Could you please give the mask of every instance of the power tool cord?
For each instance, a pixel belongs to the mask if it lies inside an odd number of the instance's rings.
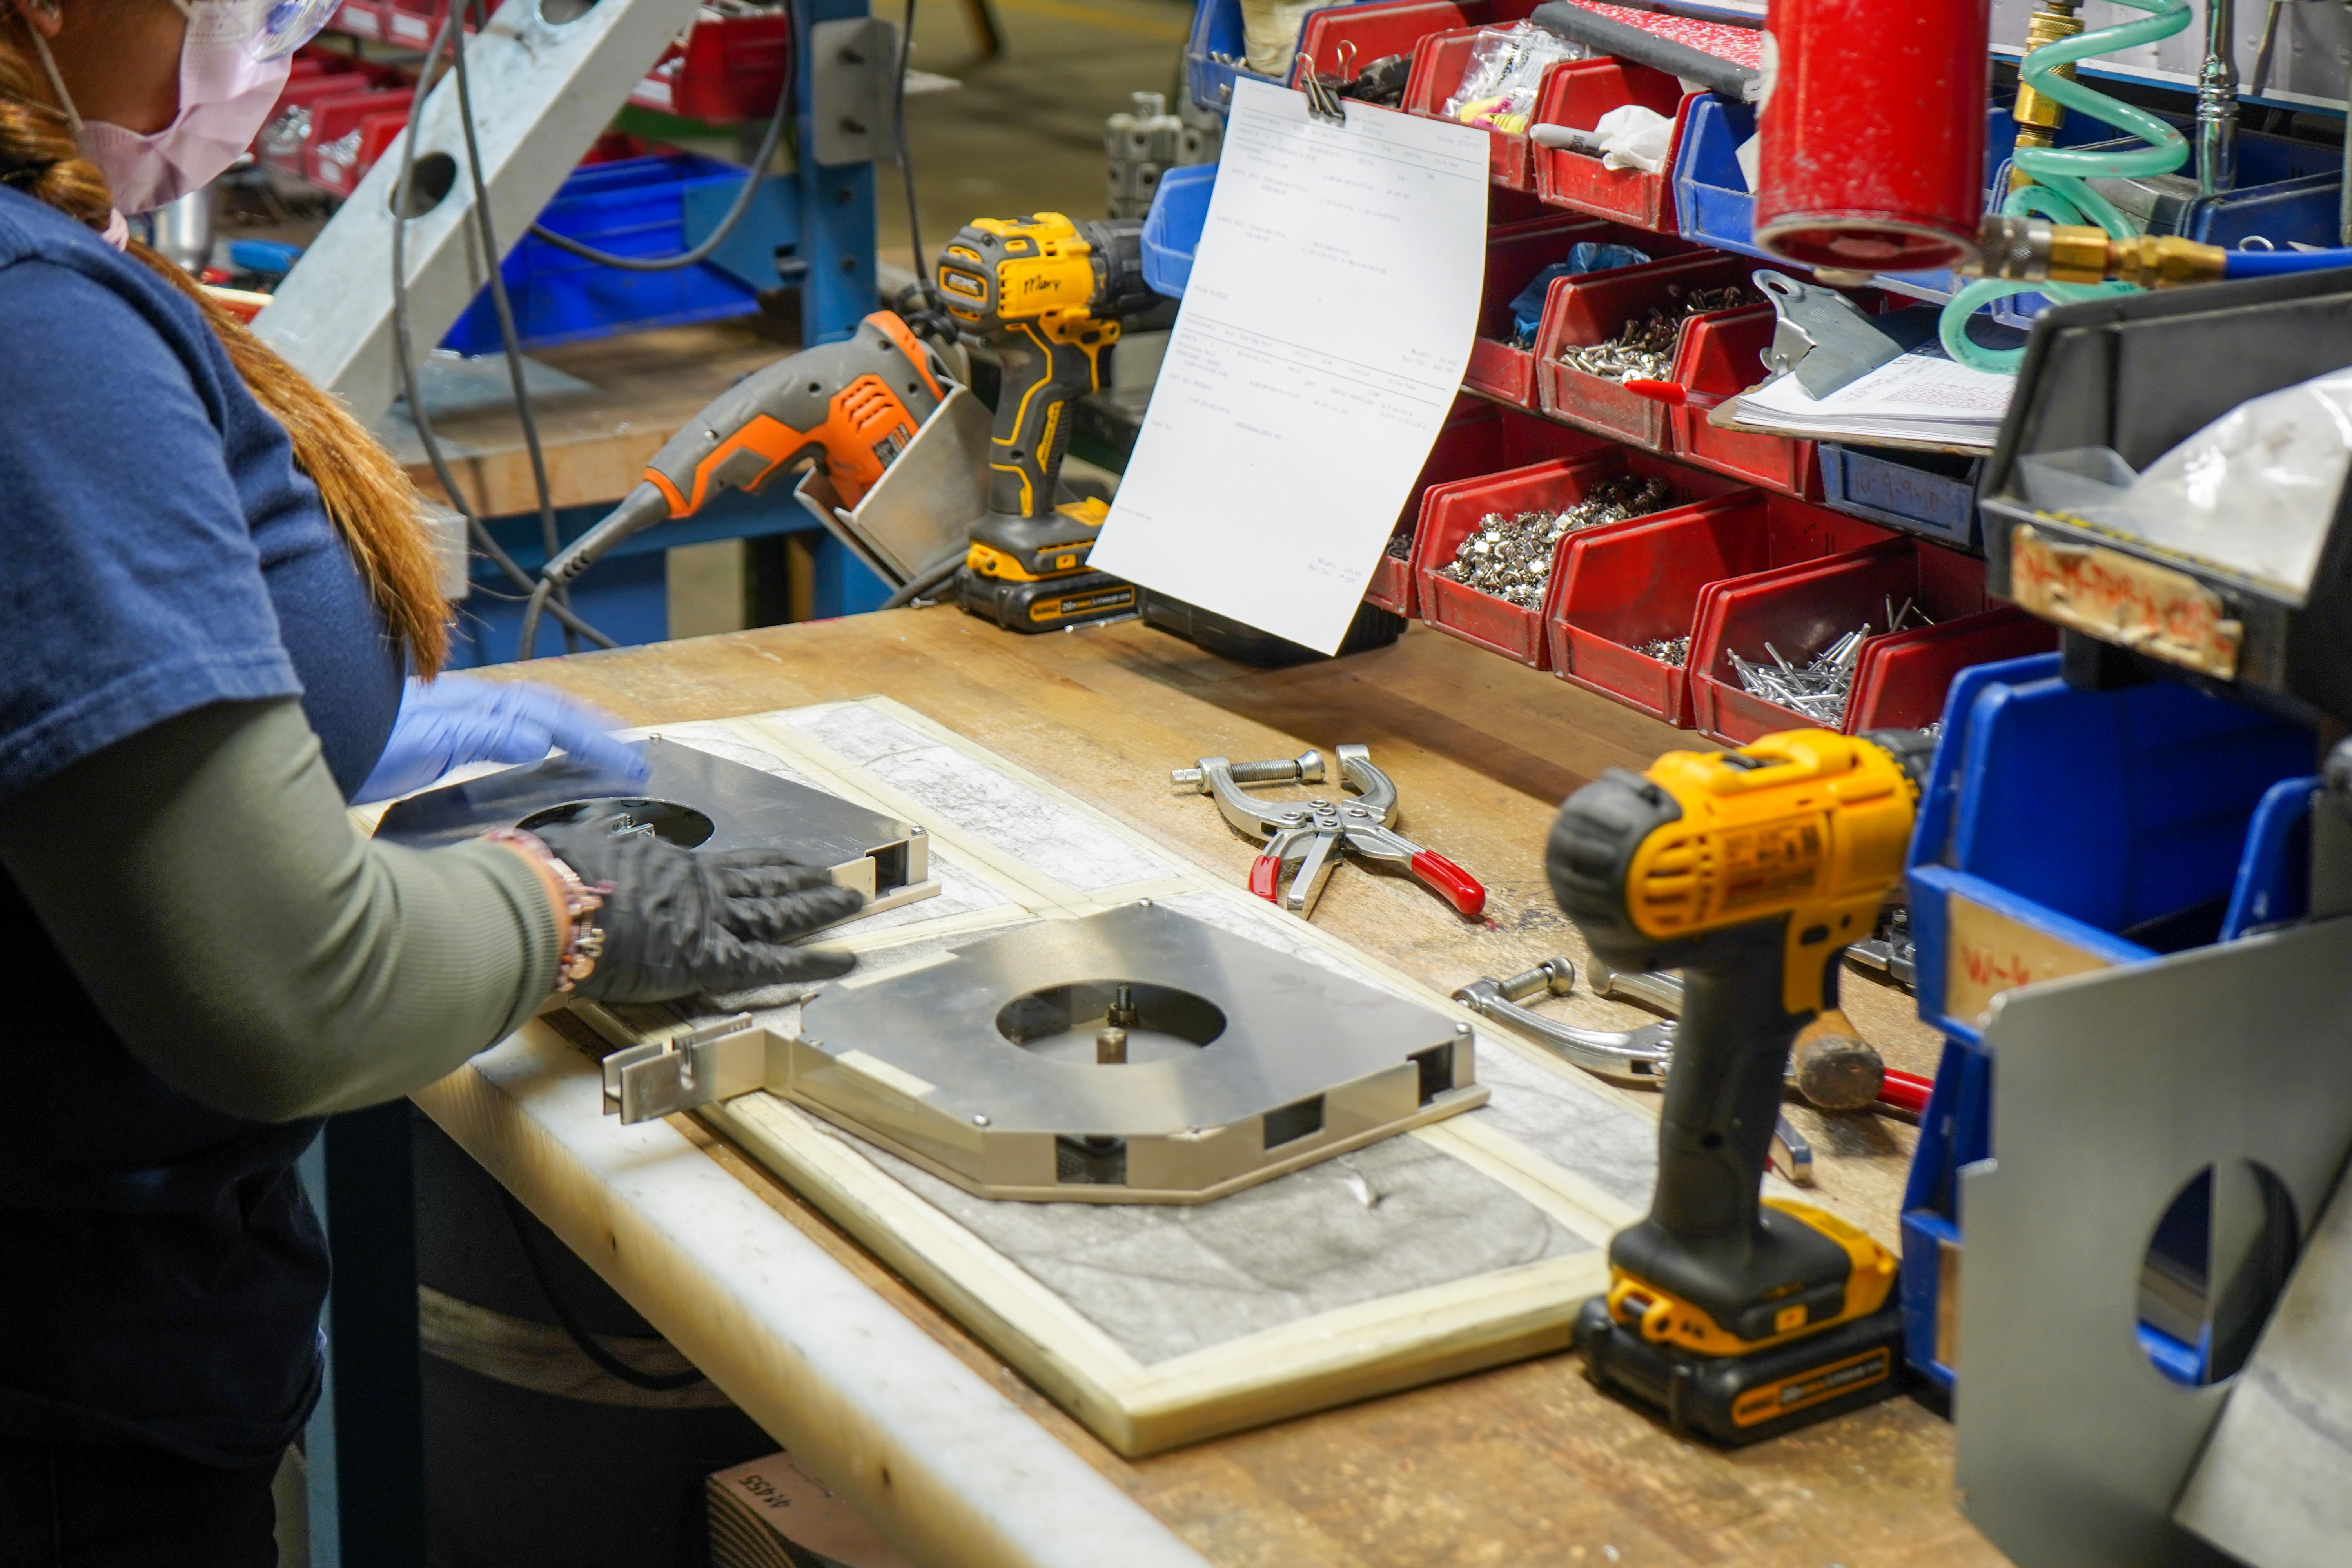
[[[405,234],[410,216],[412,186],[422,108],[432,80],[432,68],[459,19],[453,9],[426,54],[413,97],[394,203],[394,220],[391,243],[394,354],[411,418],[438,483],[453,506],[465,517],[471,543],[518,588],[529,593],[536,580],[503,550],[468,503],[446,461],[424,405],[412,347],[405,273]],[[619,645],[575,616],[566,605],[552,607],[560,623],[596,647],[610,648]]]
[[[779,148],[795,104],[799,59],[790,58],[776,105],[761,142],[730,207],[708,237],[688,249],[668,257],[650,258],[623,256],[603,251],[533,222],[528,231],[539,240],[576,258],[619,269],[639,272],[657,272],[679,268],[706,260],[733,232],[746,216]],[[784,6],[788,33],[797,40],[797,17],[789,0]]]
[[[926,310],[937,313],[939,307],[920,237],[920,224],[911,153],[911,134],[905,117],[906,87],[916,15],[917,0],[907,0],[898,68],[894,110],[897,136],[897,159],[907,205],[911,259]]]
[[[504,254],[497,240],[483,172],[475,118],[471,110],[469,75],[463,31],[456,31],[452,48],[460,120],[474,196],[473,214],[484,257],[490,258],[488,282],[518,418],[531,468],[540,518],[542,551],[551,561],[562,545],[552,506],[551,490],[532,401],[528,389],[520,342],[501,263]],[[564,637],[567,653],[579,651],[575,635],[567,627]],[[458,0],[457,8],[463,8],[470,0]]]
[[[528,1268],[564,1331],[583,1354],[601,1370],[629,1385],[650,1392],[674,1392],[705,1381],[704,1373],[693,1369],[673,1373],[647,1373],[623,1362],[594,1339],[556,1290],[552,1278],[527,1224],[527,1214],[512,1194],[501,1186],[499,1193]]]
[[[924,569],[887,598],[881,607],[885,609],[902,607],[918,599],[929,597],[950,579],[966,560],[968,550],[961,548]]]

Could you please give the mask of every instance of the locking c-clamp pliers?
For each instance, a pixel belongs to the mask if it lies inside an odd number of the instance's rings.
[[[1259,802],[1243,792],[1244,783],[1322,783],[1325,769],[1320,753],[1311,751],[1292,761],[1236,764],[1223,757],[1202,757],[1194,767],[1171,772],[1175,785],[1213,795],[1227,822],[1244,835],[1265,841],[1249,876],[1250,890],[1304,918],[1308,917],[1343,848],[1370,859],[1399,865],[1448,900],[1459,913],[1475,918],[1484,910],[1484,887],[1451,861],[1406,839],[1391,827],[1397,810],[1397,790],[1360,744],[1336,748],[1340,781],[1355,794],[1339,801]],[[1277,889],[1283,868],[1295,862],[1299,866],[1286,890]]]

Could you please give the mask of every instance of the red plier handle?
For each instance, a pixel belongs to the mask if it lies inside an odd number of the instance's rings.
[[[1482,885],[1449,859],[1433,851],[1423,849],[1413,852],[1407,862],[1411,872],[1444,898],[1464,917],[1475,918],[1482,914],[1487,893]]]

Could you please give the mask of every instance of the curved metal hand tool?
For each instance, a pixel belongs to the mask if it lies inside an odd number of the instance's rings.
[[[1475,917],[1484,909],[1485,889],[1453,862],[1392,831],[1398,797],[1393,783],[1373,764],[1364,745],[1336,747],[1339,781],[1354,794],[1337,802],[1318,798],[1296,802],[1263,802],[1245,794],[1240,785],[1252,783],[1322,781],[1322,756],[1311,750],[1295,761],[1236,764],[1223,757],[1202,757],[1193,768],[1172,770],[1171,784],[1213,796],[1223,816],[1237,831],[1266,842],[1248,879],[1251,890],[1304,918],[1308,917],[1343,849],[1367,858],[1399,865],[1446,900],[1464,916]],[[1286,889],[1278,887],[1285,867],[1298,866]]]

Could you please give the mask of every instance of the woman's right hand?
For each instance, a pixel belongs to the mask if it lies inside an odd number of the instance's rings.
[[[572,994],[622,1004],[655,1002],[707,993],[722,994],[787,982],[832,979],[853,969],[856,955],[837,950],[788,946],[786,942],[855,913],[866,901],[862,893],[835,884],[824,868],[799,864],[779,850],[739,850],[699,855],[646,835],[614,836],[607,819],[541,828],[538,837],[589,886],[610,883],[601,909],[587,919],[604,931],[602,953]]]

